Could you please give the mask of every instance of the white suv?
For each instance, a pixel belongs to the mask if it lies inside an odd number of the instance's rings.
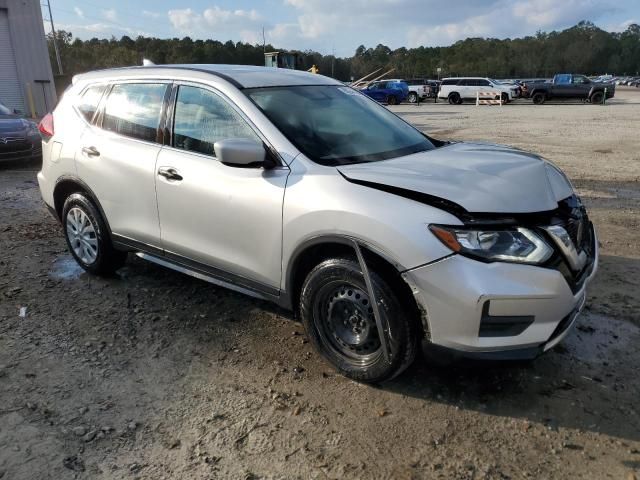
[[[378,382],[396,376],[413,361],[422,339],[467,354],[494,358],[533,357],[555,345],[567,334],[584,302],[586,285],[595,273],[598,255],[596,235],[583,207],[564,174],[541,157],[504,146],[445,142],[430,138],[361,93],[323,75],[262,67],[207,65],[178,65],[113,69],[76,76],[55,111],[41,120],[44,160],[38,179],[43,199],[62,226],[70,252],[83,269],[96,274],[112,273],[124,264],[128,251],[157,264],[278,304],[298,313],[314,346],[339,372],[361,381]]]
[[[517,88],[502,84],[492,79],[484,77],[458,77],[456,78],[447,78],[443,79],[438,95],[438,99],[446,99],[451,104],[460,104],[465,100],[476,100],[479,93],[482,98],[483,94],[496,92],[495,99],[507,103],[516,97]]]

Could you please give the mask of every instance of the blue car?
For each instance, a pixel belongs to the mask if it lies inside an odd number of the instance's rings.
[[[387,105],[395,105],[400,103],[406,99],[409,93],[409,88],[406,82],[398,81],[383,81],[385,80],[371,83],[364,89],[360,91],[378,102],[389,104]]]

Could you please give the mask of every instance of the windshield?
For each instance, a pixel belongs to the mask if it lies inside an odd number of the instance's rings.
[[[283,134],[305,155],[316,162],[324,165],[333,166],[376,161],[402,156],[435,148],[427,137],[382,106],[350,87],[325,86],[295,86],[246,89],[246,93]]]
[[[0,105],[0,115],[11,115],[12,113],[12,111],[4,105],[1,102]]]

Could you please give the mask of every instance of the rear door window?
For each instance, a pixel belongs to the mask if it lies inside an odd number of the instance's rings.
[[[220,140],[235,138],[251,139],[260,142],[259,138],[243,118],[220,96],[206,89],[188,86],[180,86],[175,107],[173,147],[209,155],[215,156],[214,143]]]
[[[146,141],[158,142],[158,132],[164,98],[167,88],[167,84],[130,83],[132,84],[118,84],[114,86],[110,93],[105,106],[102,128],[128,137]]]
[[[91,123],[103,94],[106,88],[106,85],[96,85],[88,88],[81,94],[80,99],[76,105],[77,109],[87,122]]]

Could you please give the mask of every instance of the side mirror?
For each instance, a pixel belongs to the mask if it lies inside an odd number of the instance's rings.
[[[232,138],[218,141],[214,143],[214,149],[216,157],[220,162],[228,165],[241,167],[254,166],[264,166],[267,155],[264,145],[260,142],[248,139],[240,138]]]

